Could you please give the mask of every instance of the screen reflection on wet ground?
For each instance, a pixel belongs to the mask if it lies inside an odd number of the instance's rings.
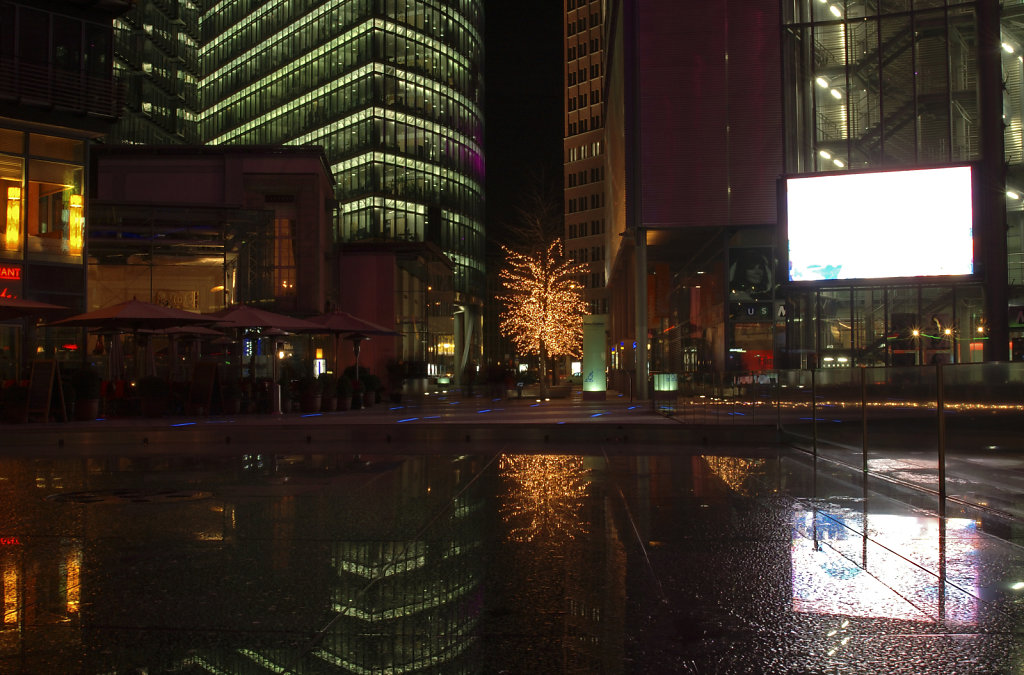
[[[534,454],[511,451],[493,455],[250,454],[212,457],[170,456],[0,460],[0,566],[3,582],[0,670],[5,673],[404,673],[848,673],[999,673],[1020,670],[1021,549],[987,533],[985,517],[952,513],[942,522],[927,510],[866,490],[857,475],[812,470],[800,455],[676,455]]]

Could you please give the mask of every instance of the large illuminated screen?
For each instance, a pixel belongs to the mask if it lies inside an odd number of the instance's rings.
[[[864,173],[842,173],[790,178],[786,179],[786,200],[789,253],[789,281],[805,281],[905,277],[972,274],[974,270],[971,166]]]

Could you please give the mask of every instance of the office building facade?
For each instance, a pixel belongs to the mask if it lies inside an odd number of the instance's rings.
[[[704,4],[699,18],[685,17],[678,2],[608,2],[604,32],[603,133],[605,245],[608,306],[607,326],[610,388],[644,395],[649,371],[691,376],[750,366],[770,368],[776,329],[773,321],[745,319],[754,299],[729,283],[738,258],[748,253],[773,259],[777,216],[776,182],[783,165],[778,3],[725,1]]]
[[[125,86],[125,100],[121,119],[108,136],[108,142],[153,145],[192,143],[198,142],[198,61],[200,0],[181,0],[174,2],[156,2],[151,0],[132,3],[130,9],[114,19],[114,69]]]
[[[565,117],[563,121],[565,250],[567,257],[587,266],[587,272],[579,279],[591,316],[607,313],[605,231],[606,227],[604,178],[605,174],[603,121],[604,55],[604,3],[594,0],[564,0],[566,22],[564,52],[566,60],[564,97]]]
[[[376,0],[327,1],[303,4],[269,0],[265,2],[218,4],[199,13],[199,137],[207,144],[322,145],[336,181],[337,214],[333,239],[341,244],[340,275],[343,296],[366,279],[345,278],[345,250],[356,252],[360,242],[432,242],[454,263],[454,303],[441,303],[452,318],[449,331],[425,335],[427,360],[438,374],[460,372],[467,361],[479,359],[484,288],[483,19],[483,0],[462,0],[455,2]]]
[[[627,371],[637,385],[646,380],[643,368],[691,376],[796,368],[920,365],[1018,359],[1024,351],[1022,155],[1022,10],[990,1],[864,4],[795,0],[780,3],[713,3],[701,20],[680,26],[678,5],[621,1],[609,4],[605,30],[604,136],[608,274],[610,369]],[[789,182],[798,178],[939,169],[971,168],[972,267],[966,272],[914,272],[906,266],[886,276],[805,280],[792,275],[786,203]],[[880,199],[880,193],[850,190],[817,214],[823,251],[846,251],[855,243],[876,253],[910,251],[885,235],[866,242],[863,228],[852,225],[836,236],[826,226],[851,207]],[[908,228],[931,233],[919,195],[903,194],[894,203],[915,213],[904,218]],[[913,249],[942,245],[921,235]]]
[[[1022,169],[1022,62],[1019,55],[1024,34],[1021,6],[988,1],[864,4],[813,1],[783,2],[782,31],[785,91],[786,176],[969,166],[973,173],[973,269],[966,275],[921,275],[883,280],[859,279],[851,283],[798,283],[789,288],[785,347],[780,352],[787,367],[899,366],[1003,360],[1022,350],[1023,320],[1010,331],[1014,306],[1020,307],[1022,207],[1017,197]],[[933,242],[939,219],[920,203],[899,227],[911,229],[919,217],[933,220],[923,231],[930,233],[909,244],[900,254],[945,243]],[[893,250],[894,235],[870,243],[879,258]],[[879,195],[847,194],[848,206]],[[900,195],[902,204],[925,198],[921,193]],[[820,218],[833,218],[825,208]]]

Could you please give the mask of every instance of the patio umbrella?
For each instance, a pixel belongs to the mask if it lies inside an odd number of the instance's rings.
[[[31,319],[31,325],[19,324],[12,324],[12,327],[17,327],[23,338],[21,346],[15,350],[12,361],[16,374],[20,372],[22,365],[22,358],[34,352],[33,345],[35,341],[34,323],[37,318],[68,310],[69,308],[52,304],[9,297],[0,295],[0,322],[18,319]],[[1,286],[0,291],[4,291]]]
[[[283,332],[315,332],[321,329],[319,325],[303,319],[243,304],[239,304],[205,315],[212,320],[214,328],[233,328],[240,331],[249,330],[258,331],[260,337],[279,335]],[[271,353],[272,377],[275,384],[277,379],[277,356]],[[250,361],[250,379],[255,379],[255,358],[256,350],[253,351]],[[279,400],[275,400],[273,412],[278,413]]]
[[[364,340],[368,340],[372,336],[400,336],[399,332],[361,318],[344,311],[337,310],[310,318],[310,321],[319,324],[323,331],[335,335],[335,372],[338,368],[337,360],[338,356],[338,339],[343,335],[347,336],[346,339],[352,340],[355,359],[355,375],[358,380],[358,370],[360,343]]]
[[[141,330],[155,330],[179,325],[211,323],[212,319],[201,314],[172,308],[132,299],[127,301],[49,323],[50,326],[82,326],[134,332]]]
[[[149,331],[181,325],[204,323],[210,323],[210,319],[204,315],[132,299],[127,301],[49,323],[48,326],[81,326],[131,332],[135,335],[137,344],[139,331]]]
[[[0,296],[0,321],[21,318],[28,316],[41,316],[61,311],[67,311],[69,308],[63,306],[14,298]]]
[[[208,321],[216,327],[227,328],[252,329],[277,329],[290,332],[313,332],[321,327],[304,319],[277,313],[243,304],[238,304],[219,311],[204,315]]]

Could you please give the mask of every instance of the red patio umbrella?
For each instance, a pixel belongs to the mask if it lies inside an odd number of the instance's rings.
[[[277,329],[290,332],[315,332],[320,326],[304,319],[277,313],[243,304],[238,304],[219,311],[204,315],[215,327],[249,329]]]
[[[62,306],[16,298],[4,297],[0,296],[0,321],[2,321],[30,316],[41,316],[61,311],[67,311],[69,308]]]
[[[194,323],[207,324],[213,322],[210,318],[201,314],[132,299],[127,301],[49,323],[50,326],[81,326],[135,332],[142,330],[153,330]]]
[[[211,319],[198,313],[182,310],[133,299],[46,324],[50,326],[80,326],[98,328],[110,331],[132,332],[135,336],[137,345],[140,331],[149,331],[181,325],[210,323]],[[144,333],[144,340],[148,340],[148,335]],[[146,373],[151,372],[147,366]]]

